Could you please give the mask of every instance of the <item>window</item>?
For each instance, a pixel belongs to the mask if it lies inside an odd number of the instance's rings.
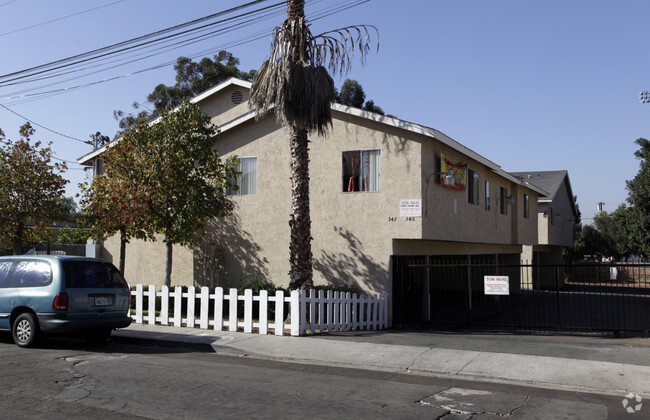
[[[380,164],[380,150],[369,150],[367,151],[347,151],[342,153],[342,171],[343,175],[342,184],[342,192],[375,192],[380,191],[380,175],[381,171]]]
[[[478,172],[468,169],[468,201],[470,204],[479,205],[479,176]]]
[[[506,188],[502,187],[500,187],[500,195],[499,199],[500,203],[500,212],[503,216],[508,214],[508,206],[507,208],[508,200],[508,192]]]
[[[62,263],[65,277],[66,288],[128,288],[127,283],[118,270],[111,264],[92,261],[74,261],[66,261]]]
[[[43,261],[21,261],[17,264],[13,278],[13,287],[36,287],[49,285],[52,281],[52,276],[50,264]]]
[[[236,170],[242,173],[241,176],[232,181],[233,185],[237,185],[238,189],[232,188],[227,191],[227,195],[238,195],[242,196],[247,195],[257,195],[257,157],[245,157],[240,158]]]
[[[485,210],[488,211],[491,209],[490,196],[490,182],[486,180],[485,183]]]
[[[524,218],[528,219],[530,215],[530,210],[529,195],[527,194],[523,194],[523,214]]]
[[[0,287],[10,287],[10,286],[7,281],[10,270],[13,263],[12,261],[6,261],[0,263]]]

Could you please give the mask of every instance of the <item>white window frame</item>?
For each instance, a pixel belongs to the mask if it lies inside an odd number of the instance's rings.
[[[236,196],[254,196],[258,194],[258,158],[255,156],[238,157],[238,163],[235,171],[242,172],[241,176],[230,181],[239,188],[236,189],[228,189],[227,195]]]
[[[381,191],[381,149],[362,149],[360,150],[353,150],[343,151],[341,155],[342,181],[343,182],[342,189],[343,193],[377,192]],[[356,164],[349,158],[354,158],[353,153],[358,153]]]

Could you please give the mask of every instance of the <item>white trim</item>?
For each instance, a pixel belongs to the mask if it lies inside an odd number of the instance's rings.
[[[373,121],[400,129],[412,132],[436,140],[461,153],[475,161],[486,166],[496,174],[517,185],[523,186],[540,194],[549,195],[544,190],[520,179],[503,170],[500,166],[459,143],[443,133],[435,129],[406,121],[395,118],[332,102],[331,108],[335,111]],[[197,103],[230,86],[234,85],[251,90],[252,83],[235,78],[231,78],[190,99],[191,103]],[[257,116],[257,111],[250,111],[217,128],[223,133],[253,119]],[[109,144],[78,159],[79,165],[90,165],[89,161],[105,151]]]
[[[250,89],[253,83],[234,78],[231,78],[201,93],[190,100],[191,103],[197,103],[218,92],[229,86],[235,85],[243,88]]]

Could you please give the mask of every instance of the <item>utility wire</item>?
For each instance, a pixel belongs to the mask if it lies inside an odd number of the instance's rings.
[[[29,26],[18,29],[3,33],[0,33],[0,37],[34,28],[42,26],[51,23],[63,20],[72,17],[87,13],[96,10],[110,6],[119,3],[126,1],[127,0],[120,0],[107,4],[96,7],[79,12],[69,15],[43,22]],[[9,4],[8,2],[4,4]]]
[[[157,42],[192,31],[223,22],[224,21],[215,22],[175,34],[163,36],[154,40],[144,41],[180,29],[242,9],[251,5],[265,1],[267,0],[257,0],[252,2],[223,11],[201,18],[165,29],[115,44],[37,66],[4,75],[0,75],[0,82],[5,85],[9,82],[26,78],[46,72],[81,63],[94,59],[117,53],[140,46]],[[262,10],[286,4],[283,1],[266,7],[259,10]],[[127,46],[137,42],[141,42],[133,46]],[[245,14],[256,13],[258,10],[256,10]],[[230,20],[234,18],[229,18],[225,20]]]
[[[29,122],[35,125],[44,129],[60,136],[64,137],[87,144],[88,142],[68,135],[58,132],[42,125],[16,112],[12,110],[4,105],[0,104],[0,108],[1,107],[8,111]]]
[[[29,92],[69,81],[135,62],[148,58],[158,54],[151,54],[144,57],[119,64],[108,68],[58,82],[15,92],[0,98],[6,100],[17,100],[10,105],[15,105],[25,103],[95,85],[162,68],[174,64],[176,60],[169,61],[143,69],[128,73],[88,83],[29,94],[26,92]],[[210,53],[214,53],[222,49],[227,49],[267,37],[272,28],[271,28],[225,44],[202,51],[189,57],[190,58],[196,58]],[[310,22],[316,21],[356,6],[369,2],[371,0],[359,0],[354,3],[345,7],[333,6],[329,9],[315,13],[313,18]],[[179,42],[165,47],[159,47],[158,50],[165,49],[168,51],[172,49],[177,49],[200,41],[199,37],[188,40]],[[222,29],[212,32],[209,34],[220,33],[225,31],[229,32],[238,28],[231,26],[230,30]],[[58,74],[61,75],[67,74],[81,70],[72,71]],[[84,70],[100,65],[85,67]],[[118,62],[121,60],[116,60],[112,62]]]

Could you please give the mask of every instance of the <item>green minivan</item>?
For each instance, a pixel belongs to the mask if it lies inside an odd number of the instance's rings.
[[[65,256],[38,256],[27,255],[0,257],[0,331],[11,331],[15,343],[22,347],[30,347],[37,343],[42,334],[80,333],[98,340],[106,340],[114,329],[128,327],[131,322],[129,311],[131,294],[129,286],[117,268],[108,261],[92,258]]]

